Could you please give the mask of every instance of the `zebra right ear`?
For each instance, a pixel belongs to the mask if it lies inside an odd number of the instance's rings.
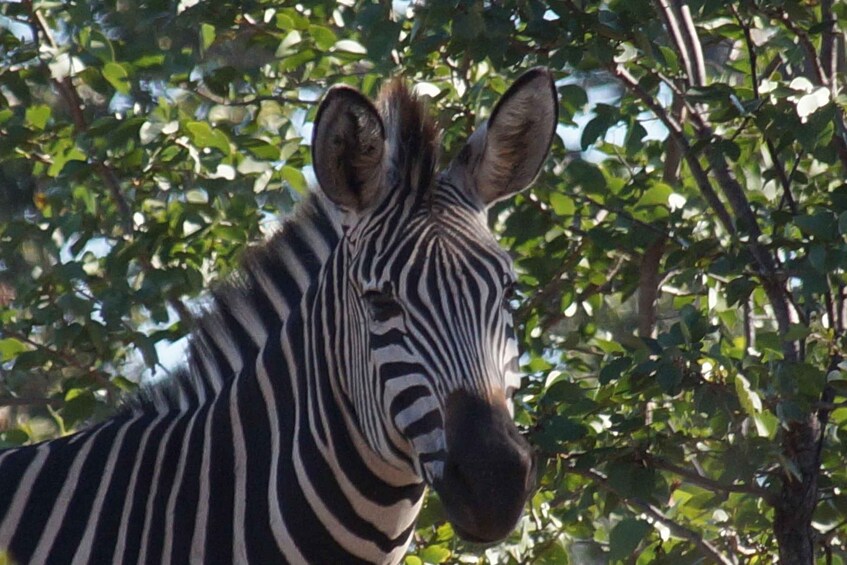
[[[319,107],[314,125],[312,141],[312,158],[314,170],[321,189],[327,197],[344,211],[362,212],[376,204],[380,197],[383,175],[383,157],[385,153],[385,131],[383,123],[375,107],[364,95],[349,87],[335,87],[328,92]]]
[[[548,154],[558,121],[558,97],[552,73],[544,68],[535,68],[523,74],[506,92],[495,106],[489,119],[472,134],[465,146],[451,165],[448,174],[459,176],[466,187],[477,195],[481,201],[486,206],[525,189],[535,180]]]

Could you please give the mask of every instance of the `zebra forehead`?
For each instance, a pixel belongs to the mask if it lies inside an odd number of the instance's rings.
[[[419,277],[429,273],[435,276],[453,276],[482,275],[490,282],[505,282],[512,277],[513,266],[511,256],[500,247],[488,229],[471,228],[467,224],[428,220],[412,225],[394,235],[395,241],[394,245],[386,245],[386,241],[375,242],[369,254],[371,258],[363,267],[367,278],[375,280],[386,277],[394,279]]]

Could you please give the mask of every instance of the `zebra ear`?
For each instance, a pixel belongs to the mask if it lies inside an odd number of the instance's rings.
[[[451,175],[461,171],[466,187],[476,192],[483,203],[488,205],[525,189],[533,182],[548,154],[558,120],[558,98],[552,75],[546,68],[535,68],[520,76],[498,102],[487,122],[475,131],[451,167]]]
[[[361,212],[373,206],[380,197],[383,174],[383,156],[385,152],[385,132],[383,122],[373,104],[359,92],[349,87],[335,87],[328,92],[319,107],[315,121],[312,140],[312,158],[314,170],[321,189],[330,200],[345,211]]]

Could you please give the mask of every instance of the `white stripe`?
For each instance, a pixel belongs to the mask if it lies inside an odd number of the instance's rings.
[[[113,559],[113,563],[122,563],[124,560],[124,553],[126,549],[126,540],[134,498],[137,494],[137,481],[142,461],[146,452],[146,448],[152,432],[168,414],[161,414],[147,425],[139,445],[134,461],[133,471],[126,492],[126,496],[124,500],[115,552]]]
[[[126,422],[121,428],[115,438],[103,471],[108,474],[108,478],[101,480],[94,502],[90,511],[85,531],[72,562],[73,565],[88,563],[93,546],[92,545],[103,503],[114,476],[115,463],[124,441],[125,436],[130,426],[137,422],[138,418]]]
[[[271,466],[269,478],[268,493],[269,521],[278,548],[288,561],[292,563],[308,563],[297,547],[287,528],[279,505],[280,501],[277,484],[279,470],[280,448],[280,427],[279,417],[276,410],[277,404],[267,371],[264,365],[261,351],[257,360],[256,376],[259,380],[259,384],[269,417],[271,436]],[[290,347],[288,341],[283,339],[281,343],[292,385],[294,387],[295,375]],[[286,407],[287,410],[294,407]]]
[[[233,526],[234,537],[233,544],[233,563],[248,563],[246,549],[245,530],[250,526],[246,521],[246,503],[247,491],[246,487],[247,459],[247,450],[244,440],[244,432],[239,413],[237,387],[233,385],[229,400],[229,406],[232,430],[234,462],[235,489],[234,493]]]
[[[290,313],[291,307],[279,291],[274,283],[261,266],[251,266],[251,271],[264,292],[273,305],[280,319],[285,320]]]
[[[190,563],[196,563],[204,561],[205,557],[206,534],[210,496],[210,490],[209,475],[211,467],[212,433],[213,412],[215,407],[214,402],[210,407],[204,430],[204,447],[200,473],[200,485],[197,509],[194,526],[190,557]]]
[[[192,446],[189,445],[193,429],[201,412],[198,407],[194,413],[187,427],[183,438],[179,461],[173,481],[173,485],[167,501],[165,516],[166,523],[164,533],[165,535],[160,563],[170,563],[173,544],[174,530],[174,526],[173,522],[177,512],[186,512],[191,510],[187,508],[176,509],[176,501],[179,491],[184,479],[185,467],[190,454]],[[188,481],[193,481],[195,477],[188,477]]]
[[[21,475],[22,479],[17,488],[11,504],[0,527],[0,548],[8,546],[17,528],[22,513],[31,494],[33,485],[38,477],[41,469],[49,453],[49,444],[44,443],[36,447],[38,453],[33,459],[27,467],[26,471]]]
[[[160,476],[163,465],[164,456],[169,439],[182,418],[181,416],[174,419],[160,439],[157,452],[157,456],[153,466],[154,471],[145,508],[144,523],[142,532],[140,553],[138,563],[146,563],[148,547],[150,543],[149,537],[152,524],[152,518],[154,511],[154,504],[160,485]]]
[[[75,455],[73,462],[64,481],[62,488],[53,504],[52,510],[37,545],[36,550],[30,560],[31,564],[45,563],[50,551],[53,547],[76,489],[79,484],[81,470],[99,434],[109,426],[98,429],[90,434],[79,434],[87,436],[83,445]]]

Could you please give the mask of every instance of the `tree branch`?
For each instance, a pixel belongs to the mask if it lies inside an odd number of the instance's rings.
[[[795,35],[806,56],[806,62],[809,67],[812,78],[816,80],[818,85],[828,88],[833,99],[838,95],[834,75],[828,74],[834,62],[829,62],[830,68],[824,66],[807,31],[797,26],[789,14],[785,10],[764,11],[765,14],[778,20],[790,31]],[[836,104],[834,121],[836,126],[836,133],[833,137],[836,151],[843,168],[847,171],[847,130],[842,109]],[[824,30],[824,47],[826,44],[827,34]],[[826,28],[832,28],[831,23]]]
[[[743,32],[745,40],[745,44],[748,56],[751,76],[751,83],[754,99],[758,101],[760,97],[759,90],[759,81],[757,71],[757,54],[752,37],[751,28],[748,22],[744,21],[736,8],[733,4],[729,4],[729,8]],[[775,146],[769,138],[765,138],[765,143],[779,181],[783,189],[785,200],[793,214],[797,214],[797,205],[791,192],[790,181],[780,160]]]
[[[120,182],[112,169],[106,163],[94,159],[90,159],[93,169],[100,178],[118,210],[125,235],[131,236],[134,230],[131,207],[124,196],[120,186]],[[88,131],[88,124],[83,113],[81,100],[70,76],[65,76],[61,80],[54,78],[53,82],[68,110],[74,125],[74,130],[77,135]],[[30,21],[36,35],[40,32],[49,40],[55,48],[55,43],[43,18],[39,11],[35,9],[31,1],[26,2],[28,8]],[[181,320],[188,324],[193,320],[187,307],[178,297],[169,296],[165,298],[178,314]],[[144,272],[151,272],[153,268],[149,260],[145,258],[140,258],[140,263]]]
[[[680,58],[686,71],[686,75],[689,86],[697,86],[701,85],[705,73],[702,64],[692,58],[693,50],[689,48],[689,44],[692,38],[688,37],[688,30],[681,25],[675,7],[671,2],[673,0],[655,0],[654,3],[664,23],[676,52]]]
[[[705,476],[695,471],[678,466],[663,458],[654,456],[648,453],[641,455],[644,463],[655,468],[669,472],[679,476],[691,483],[714,492],[738,493],[749,494],[761,498],[770,503],[773,495],[762,489],[750,484],[729,484],[718,481]]]
[[[641,499],[628,497],[610,484],[606,476],[594,469],[582,469],[575,467],[570,467],[568,471],[589,479],[603,489],[616,495],[630,507],[649,516],[654,520],[669,529],[672,534],[691,543],[700,550],[701,554],[717,563],[724,565],[735,565],[736,561],[732,558],[721,553],[718,548],[700,534],[668,518],[654,505]]]
[[[692,63],[692,73],[690,81],[691,86],[698,87],[706,84],[705,61],[703,56],[701,44],[692,19],[689,6],[680,0],[674,0],[674,8],[678,18],[681,22],[680,29],[683,39],[685,51],[689,54],[688,56]]]
[[[0,407],[5,406],[49,406],[58,407],[63,405],[64,401],[60,399],[54,399],[38,397],[22,397],[0,396]]]
[[[726,208],[712,187],[707,175],[700,164],[679,123],[671,117],[652,95],[645,90],[626,68],[619,64],[610,68],[611,72],[623,83],[625,87],[640,99],[669,130],[669,134],[679,146],[686,162],[699,189],[709,205],[717,216],[721,224],[728,233],[735,234],[736,230],[734,223]]]

